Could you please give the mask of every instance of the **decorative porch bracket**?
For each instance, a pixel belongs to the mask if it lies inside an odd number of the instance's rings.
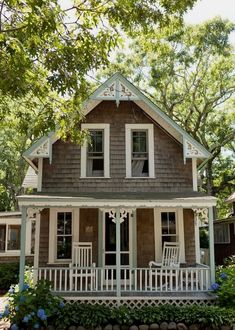
[[[36,215],[41,212],[43,208],[27,208],[26,206],[22,206],[22,210],[21,211],[22,215],[21,222],[21,228],[20,247],[20,261],[19,280],[19,289],[22,291],[24,284],[25,261],[25,257],[26,239],[26,223],[35,213]]]
[[[120,226],[124,221],[127,217],[128,213],[132,213],[134,211],[131,209],[126,209],[116,208],[114,209],[109,209],[109,216],[116,225],[116,287],[117,297],[121,297],[121,258],[120,254],[121,250],[120,251],[121,239],[121,233]]]

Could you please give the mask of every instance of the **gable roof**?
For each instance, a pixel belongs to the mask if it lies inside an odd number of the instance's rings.
[[[178,141],[183,144],[184,160],[187,158],[208,158],[212,155],[203,146],[194,139],[183,129],[161,110],[135,86],[130,82],[120,73],[116,73],[106,81],[99,87],[95,91],[84,103],[84,114],[86,115],[96,107],[101,102],[107,100],[114,100],[118,108],[120,101],[132,101],[134,102],[155,121],[161,126]],[[22,156],[28,161],[29,161],[35,158],[50,158],[51,162],[52,152],[52,145],[57,139],[55,132],[52,132],[41,138],[30,147]]]

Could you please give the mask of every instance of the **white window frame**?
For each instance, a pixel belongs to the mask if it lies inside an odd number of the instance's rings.
[[[185,263],[185,245],[184,240],[185,242],[184,233],[184,226],[183,209],[181,208],[154,208],[154,229],[155,251],[155,261],[160,262],[161,262],[162,258],[162,236],[161,217],[161,213],[164,212],[174,212],[176,216],[176,236],[178,237],[178,241],[180,245],[180,261],[181,263]]]
[[[217,225],[214,225],[214,243],[217,244],[230,244],[230,227],[229,223],[221,223]],[[227,233],[225,233],[229,236],[226,238],[228,238],[226,242],[226,240],[222,241],[216,239],[218,238],[216,232],[216,231],[220,231],[223,227],[223,231],[225,227],[226,229],[227,227]]]
[[[99,123],[91,124],[85,123],[80,125],[82,130],[86,129],[89,130],[89,129],[96,130],[103,130],[104,132],[104,176],[94,177],[96,176],[87,176],[87,155],[88,143],[86,140],[84,143],[81,147],[81,173],[80,177],[83,178],[100,178],[98,179],[106,178],[110,178],[110,124],[102,124],[104,123],[98,124]]]
[[[135,179],[137,178],[144,179],[155,178],[154,153],[154,128],[153,124],[126,124],[125,127],[125,139],[126,161],[126,178],[131,178]],[[149,170],[149,174],[148,176],[134,177],[132,175],[132,168],[131,164],[132,152],[132,130],[137,131],[145,130],[149,133],[147,134],[148,138],[148,158]]]
[[[73,260],[69,259],[57,259],[57,213],[62,212],[71,212],[72,214],[72,243],[74,242],[78,242],[79,240],[79,209],[77,208],[51,208],[50,211],[49,233],[49,254],[48,263],[51,264],[67,264],[71,262]]]
[[[20,254],[20,249],[16,250],[8,250],[7,248],[8,234],[9,226],[13,225],[17,225],[21,226],[21,219],[19,218],[0,218],[0,225],[6,225],[6,235],[5,248],[5,252],[0,252],[0,257],[9,256],[19,256]],[[26,246],[25,251],[27,256],[30,255],[31,255],[31,221],[27,221],[26,224],[26,235],[27,239],[26,242]]]

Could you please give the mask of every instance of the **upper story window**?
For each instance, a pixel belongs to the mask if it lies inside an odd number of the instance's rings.
[[[108,178],[110,174],[109,163],[109,152],[110,154],[109,145],[109,124],[82,124],[82,129],[88,129],[90,136],[90,140],[88,143],[87,140],[81,148],[81,178],[92,177],[99,177]]]
[[[141,178],[143,177],[154,178],[154,149],[153,124],[126,124],[126,178]]]
[[[87,176],[92,177],[103,177],[104,175],[104,131],[102,130],[92,130],[94,129],[90,130],[90,136],[91,140],[88,146],[87,155]]]

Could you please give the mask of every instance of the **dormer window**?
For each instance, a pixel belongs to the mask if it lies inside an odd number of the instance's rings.
[[[126,178],[154,178],[154,149],[153,124],[126,124]]]
[[[109,178],[110,169],[109,168],[109,124],[82,124],[82,129],[88,129],[90,138],[88,142],[87,140],[81,148],[81,178],[88,178],[92,177],[103,178]]]

